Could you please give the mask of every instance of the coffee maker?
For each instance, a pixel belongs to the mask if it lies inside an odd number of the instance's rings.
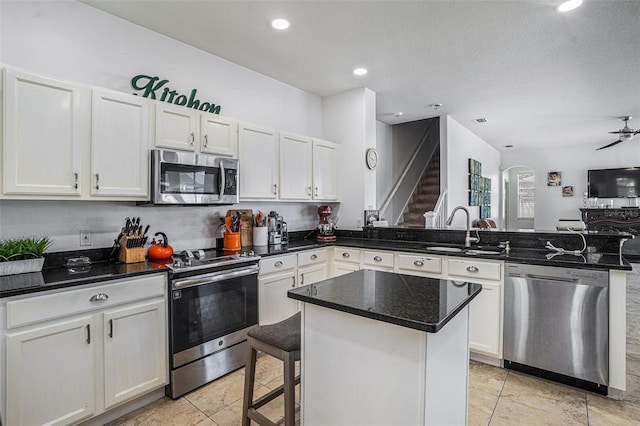
[[[268,235],[268,245],[288,244],[288,236],[287,225],[284,221],[282,216],[275,211],[271,211],[267,217]]]
[[[331,207],[327,205],[317,207],[318,211],[319,219],[317,240],[321,242],[329,242],[336,241],[336,237],[334,234],[336,226],[331,217]]]

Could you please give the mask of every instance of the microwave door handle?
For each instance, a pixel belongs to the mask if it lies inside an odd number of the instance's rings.
[[[224,194],[224,190],[226,185],[226,176],[224,166],[222,161],[220,161],[219,170],[220,168],[220,174],[221,176],[220,181],[219,200],[222,200]]]

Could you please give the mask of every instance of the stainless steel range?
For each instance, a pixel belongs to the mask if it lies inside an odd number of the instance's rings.
[[[252,252],[223,256],[214,250],[195,250],[175,255],[169,276],[171,300],[169,313],[171,382],[166,391],[174,399],[192,390],[243,366],[245,362],[247,331],[258,323],[258,262],[260,258]]]

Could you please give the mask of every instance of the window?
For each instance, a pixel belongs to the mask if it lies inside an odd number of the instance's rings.
[[[518,219],[534,219],[535,194],[535,185],[534,187],[535,174],[533,171],[517,172],[517,215]]]

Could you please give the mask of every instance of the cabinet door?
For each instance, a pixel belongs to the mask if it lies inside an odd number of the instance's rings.
[[[105,311],[103,318],[104,346],[105,409],[165,385],[167,381],[167,347],[166,332],[167,322],[165,312],[165,304],[163,300],[158,300],[139,303]]]
[[[237,158],[238,152],[238,126],[236,121],[222,117],[209,113],[200,113],[200,150],[204,153],[223,155]]]
[[[322,264],[317,264],[303,268],[298,268],[298,285],[301,286],[312,284],[319,282],[328,278],[326,262]]]
[[[291,134],[281,133],[280,136],[279,156],[280,168],[279,178],[280,184],[280,199],[295,200],[310,200],[312,197],[312,141],[308,138]]]
[[[80,86],[33,76],[12,70],[5,70],[4,89],[4,192],[8,194],[30,194],[81,195],[81,159],[82,143],[89,138],[90,102],[89,90]]]
[[[331,142],[319,141],[313,141],[313,199],[318,200],[338,200],[337,187],[337,163],[338,159],[337,152],[337,145]]]
[[[339,262],[334,262],[332,269],[331,277],[335,277],[357,271],[360,269],[359,265],[351,263]]]
[[[482,290],[469,305],[469,330],[470,348],[472,351],[479,352],[497,357],[501,357],[500,327],[500,319],[501,313],[500,298],[501,285],[497,284],[482,284]]]
[[[91,316],[85,316],[76,319],[31,327],[26,331],[7,334],[7,365],[6,424],[13,425],[71,424],[94,414],[94,349],[95,343],[91,336],[92,329]]]
[[[278,139],[276,131],[249,124],[239,123],[239,142],[240,178],[240,198],[267,199],[276,199],[278,192]]]
[[[155,103],[156,117],[156,132],[155,143],[156,147],[191,151],[195,151],[199,149],[197,145],[199,140],[198,129],[198,112],[185,107],[175,106],[160,102]]]
[[[151,104],[147,99],[122,93],[98,90],[94,90],[92,102],[92,122],[91,161],[92,167],[91,196],[117,196],[147,199],[149,195],[149,159]]]
[[[293,270],[284,273],[270,274],[259,277],[259,321],[260,325],[269,324],[281,321],[296,313],[297,311],[297,305],[296,301],[287,297],[288,290],[296,287],[296,282],[295,271]]]

